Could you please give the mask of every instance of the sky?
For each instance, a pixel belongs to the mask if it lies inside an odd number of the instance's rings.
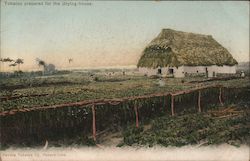
[[[225,1],[192,1],[188,2],[182,1],[84,1],[63,1],[66,2],[85,3],[90,2],[92,5],[63,6],[61,1],[53,0],[36,0],[36,2],[60,2],[61,6],[49,5],[24,5],[25,2],[33,2],[28,0],[1,0],[1,58],[9,57],[13,59],[21,58],[24,59],[24,64],[20,66],[22,70],[32,70],[39,69],[35,59],[39,58],[48,63],[54,63],[58,69],[72,68],[132,66],[136,65],[146,45],[161,32],[162,28],[169,28],[182,31],[211,35],[231,53],[238,62],[249,61],[249,2]],[[6,64],[1,69],[8,70],[13,70]],[[22,2],[23,6],[17,5],[13,5],[14,2]],[[68,63],[69,58],[73,59],[72,63]]]

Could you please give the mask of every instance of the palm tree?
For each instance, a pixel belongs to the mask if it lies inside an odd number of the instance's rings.
[[[68,60],[69,63],[70,64],[73,62],[73,60],[74,59],[70,58]],[[70,65],[69,66],[71,72],[71,70],[72,70]]]
[[[3,62],[3,60],[4,59],[0,58],[0,62]],[[1,69],[2,65],[1,66],[2,63],[0,65],[0,73],[2,70],[1,71],[2,67]]]
[[[8,56],[8,58],[4,58],[3,61],[6,62],[13,62],[14,60],[9,58]]]
[[[36,58],[36,60],[38,63],[39,68],[41,66],[43,66],[43,76],[44,74],[44,73],[46,65],[45,61],[42,60],[38,58]]]
[[[20,71],[20,64],[21,64],[25,63],[23,61],[23,59],[18,58],[15,62],[16,65],[17,63],[18,67],[18,71]]]
[[[38,63],[39,68],[41,66],[45,67],[45,63],[46,65],[45,61],[41,60],[37,58],[36,60]]]
[[[13,62],[15,60],[8,58],[10,57],[6,58],[1,58],[0,60],[3,64],[2,72],[4,69],[3,70],[4,67],[4,63],[7,62]]]
[[[9,66],[14,68],[17,64],[15,63],[11,64]],[[14,71],[14,70],[13,69],[13,71]]]
[[[68,59],[69,64],[74,60],[71,58]]]

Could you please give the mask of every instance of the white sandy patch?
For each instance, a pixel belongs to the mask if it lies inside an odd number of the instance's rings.
[[[180,148],[164,148],[160,147],[148,148],[132,148],[128,147],[122,148],[83,148],[49,148],[45,150],[41,149],[8,149],[4,151],[1,151],[1,157],[2,161],[66,161],[91,161],[95,160],[102,161],[133,161],[137,160],[144,161],[150,160],[159,161],[168,160],[191,161],[249,161],[249,152],[250,148],[246,146],[236,147],[231,146],[227,145],[223,145],[219,146],[199,147],[192,146],[188,146]]]

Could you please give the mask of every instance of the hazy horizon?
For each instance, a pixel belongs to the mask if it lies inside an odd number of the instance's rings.
[[[160,33],[163,28],[169,28],[182,31],[210,35],[230,52],[238,62],[249,61],[249,2],[220,2],[213,1],[209,2],[193,1],[189,2],[181,1],[116,1],[86,1],[92,3],[92,5],[78,6],[20,6],[6,5],[1,0],[1,58],[9,57],[13,59],[21,58],[24,59],[24,64],[20,66],[22,70],[40,69],[34,59],[39,58],[48,63],[55,64],[57,68],[61,69],[74,68],[91,68],[121,66],[135,66],[143,50],[148,43]],[[14,70],[5,63],[4,70]],[[73,59],[72,63],[68,63],[69,58]]]

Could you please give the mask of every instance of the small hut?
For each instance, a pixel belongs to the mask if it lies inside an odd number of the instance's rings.
[[[137,67],[139,68],[139,72],[143,73],[149,76],[158,74],[165,75],[171,75],[175,77],[183,77],[189,74],[203,74],[209,77],[215,77],[218,73],[235,74],[236,72],[236,66],[237,62],[228,51],[228,50],[221,45],[210,35],[204,35],[185,32],[172,30],[173,29],[163,29],[159,35],[154,39],[150,43],[144,50],[141,57],[138,62]]]

